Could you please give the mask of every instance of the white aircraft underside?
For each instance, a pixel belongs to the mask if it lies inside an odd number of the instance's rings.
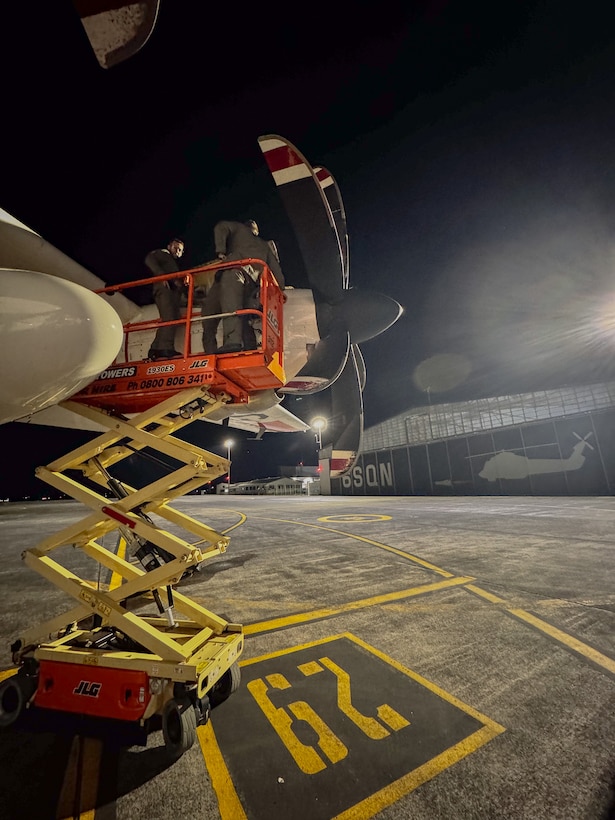
[[[96,425],[56,405],[77,392],[111,364],[145,359],[154,336],[154,329],[130,333],[127,356],[123,344],[122,323],[128,321],[145,321],[159,317],[154,304],[140,307],[121,294],[100,296],[92,291],[105,287],[105,283],[6,212],[0,209],[0,266],[0,315],[0,377],[3,388],[0,404],[0,423],[19,421],[80,429],[101,429]],[[319,341],[312,291],[288,288],[284,311],[284,366],[288,382],[305,365],[309,348]],[[230,426],[259,433],[305,431],[310,427],[279,405],[283,397],[271,389],[255,395],[247,405],[228,407],[206,420],[221,423],[227,419]],[[197,312],[191,331],[191,353],[202,352],[202,331]],[[178,330],[176,348],[181,350],[183,345],[182,330]]]

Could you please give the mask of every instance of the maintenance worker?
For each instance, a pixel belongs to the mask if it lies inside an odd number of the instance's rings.
[[[284,291],[285,283],[274,243],[261,238],[256,220],[241,222],[222,220],[214,226],[215,250],[218,260],[231,261],[252,258],[264,261],[272,272],[280,288]],[[255,264],[233,268],[227,268],[216,272],[214,282],[202,302],[202,316],[209,316],[222,313],[232,313],[250,306],[250,299],[256,291],[258,279],[263,267]],[[228,316],[223,319],[223,346],[218,350],[216,336],[219,319],[203,320],[203,349],[206,354],[237,352],[256,348],[256,339],[252,327],[245,322],[243,316]]]
[[[164,321],[172,321],[180,318],[181,301],[184,288],[183,280],[178,278],[153,284],[153,295],[160,317]],[[180,239],[174,238],[168,244],[166,248],[156,249],[147,254],[145,263],[152,275],[156,276],[180,271],[177,259],[181,258],[184,252],[184,242]],[[179,357],[183,355],[175,350],[174,343],[177,326],[171,325],[158,328],[155,338],[149,350],[148,357],[153,360]]]

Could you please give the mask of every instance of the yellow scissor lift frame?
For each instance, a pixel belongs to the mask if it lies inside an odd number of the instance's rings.
[[[197,725],[208,720],[210,703],[225,699],[239,684],[238,660],[243,648],[243,626],[227,622],[172,588],[185,573],[226,550],[230,538],[169,506],[169,502],[228,472],[228,460],[176,438],[173,434],[200,416],[214,412],[230,398],[211,395],[204,386],[186,389],[130,419],[69,400],[61,406],[109,429],[105,433],[37,471],[38,478],[89,507],[93,512],[23,553],[24,562],[78,602],[74,608],[23,633],[12,646],[14,661],[21,666],[19,673],[3,683],[13,682],[1,696],[0,722],[7,724],[30,704],[100,717],[137,719],[141,727],[151,717],[160,713],[166,748],[176,756],[193,744]],[[139,490],[122,485],[127,495],[112,500],[65,473],[75,471],[92,484],[108,487],[107,469],[146,447],[179,461],[182,467]],[[52,558],[55,549],[72,544],[123,581],[114,589],[97,589]],[[153,544],[174,558],[148,572],[102,545],[103,537],[116,531],[130,544]],[[197,537],[191,544],[157,526],[149,516],[156,515]],[[165,595],[168,603],[157,616],[141,615],[131,606],[136,599],[151,608],[152,595],[160,603]],[[129,640],[129,649],[96,648],[98,636],[110,635]],[[105,699],[105,686],[112,699]],[[184,617],[177,620],[175,610]]]

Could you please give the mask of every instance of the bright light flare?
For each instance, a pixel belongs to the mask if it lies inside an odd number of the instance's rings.
[[[312,420],[311,425],[312,429],[314,429],[316,433],[316,438],[318,445],[319,449],[322,449],[322,434],[323,430],[327,428],[327,420],[323,417],[316,417]]]

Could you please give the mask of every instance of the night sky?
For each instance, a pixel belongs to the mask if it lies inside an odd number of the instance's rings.
[[[292,233],[256,141],[260,134],[277,133],[289,138],[313,164],[324,164],[337,178],[345,203],[350,235],[351,285],[386,292],[406,307],[404,317],[384,335],[361,346],[367,365],[366,427],[413,406],[612,379],[615,344],[614,218],[615,192],[615,40],[605,4],[548,2],[478,3],[455,0],[303,5],[215,4],[162,0],[157,26],[150,40],[132,60],[108,70],[100,69],[70,2],[40,2],[2,11],[4,79],[2,206],[110,284],[144,277],[143,256],[177,234],[186,240],[186,265],[195,265],[213,257],[212,227],[218,219],[257,219],[263,236],[276,239],[288,285],[307,285]],[[267,436],[258,443],[235,431],[234,479],[274,474],[277,463],[317,462],[313,435]],[[28,490],[32,468],[66,449],[67,434],[49,429],[29,433],[27,465],[2,470],[0,497]],[[196,425],[200,444],[216,449],[225,432],[212,425]],[[2,447],[23,437],[20,424],[0,428]]]

